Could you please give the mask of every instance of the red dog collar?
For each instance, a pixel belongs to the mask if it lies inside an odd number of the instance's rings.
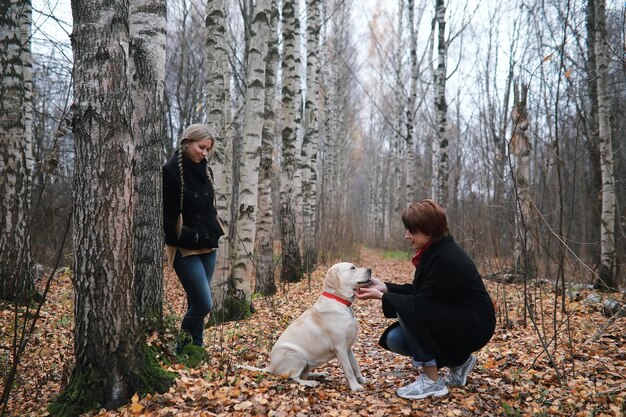
[[[333,299],[349,307],[350,307],[352,303],[349,301],[342,298],[338,296],[324,291],[323,293],[322,291],[322,296]]]

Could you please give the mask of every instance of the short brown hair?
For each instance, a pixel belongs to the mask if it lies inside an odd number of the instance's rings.
[[[413,234],[418,232],[422,232],[434,240],[438,240],[448,235],[449,231],[447,222],[447,218],[444,210],[440,205],[431,199],[425,199],[418,202],[412,203],[402,214],[402,221],[406,229]]]

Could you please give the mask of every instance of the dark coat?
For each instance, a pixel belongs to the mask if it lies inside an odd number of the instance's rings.
[[[183,205],[183,225],[180,238],[176,237],[176,224],[180,211],[180,196],[181,186],[178,163],[178,154],[176,153],[163,167],[163,224],[165,235],[165,243],[172,246],[190,249],[196,249],[217,248],[219,237],[223,234],[217,222],[217,212],[214,206],[214,189],[206,174],[206,159],[197,165],[183,156],[183,174],[184,182]]]
[[[388,318],[401,317],[411,333],[427,352],[435,357],[438,367],[461,365],[471,353],[485,346],[495,331],[495,313],[494,306],[473,261],[454,240],[451,236],[447,236],[426,249],[415,272],[413,283],[402,285],[387,283],[388,292],[383,295],[382,304],[384,315]],[[384,331],[379,343],[386,349],[386,336],[390,329],[400,324],[396,322]]]

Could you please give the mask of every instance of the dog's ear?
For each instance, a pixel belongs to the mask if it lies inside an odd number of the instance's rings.
[[[332,266],[327,272],[326,277],[324,282],[324,286],[331,289],[336,289],[339,285],[339,279],[336,266]]]

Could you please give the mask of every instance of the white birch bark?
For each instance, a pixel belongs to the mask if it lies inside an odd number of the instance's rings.
[[[435,18],[433,21],[433,31],[437,25],[437,66],[434,71],[435,107],[436,120],[435,141],[433,148],[433,175],[432,198],[439,202],[445,208],[448,202],[448,189],[449,163],[448,156],[449,134],[449,128],[447,116],[447,106],[445,93],[447,72],[446,68],[447,50],[447,42],[445,36],[445,16],[446,10],[444,0],[436,0]]]
[[[245,108],[245,122],[243,140],[243,157],[240,167],[239,200],[236,228],[236,239],[234,245],[234,260],[232,274],[235,290],[238,296],[250,302],[252,293],[252,280],[254,269],[252,253],[254,249],[256,230],[259,169],[261,149],[261,142],[264,117],[266,56],[267,56],[270,12],[269,5],[269,0],[259,0],[254,7],[252,23],[252,32],[248,54],[246,103]]]
[[[29,1],[12,1],[3,9],[0,21],[0,187],[0,298],[10,300],[16,298],[24,299],[30,297],[34,291],[34,278],[31,274],[31,243],[29,227],[31,198],[33,159],[32,134],[32,61],[30,47],[32,10]]]
[[[299,9],[297,0],[283,0],[283,39],[284,45],[282,98],[283,110],[282,151],[283,151],[281,181],[281,228],[282,258],[281,280],[291,282],[300,280],[302,275],[302,265],[296,226],[296,215],[294,202],[297,191],[294,182],[295,172],[298,166],[297,139],[300,121],[300,85],[299,68],[300,64],[299,51]]]
[[[414,0],[408,0],[407,6],[408,10],[409,40],[409,67],[411,77],[409,91],[409,97],[406,109],[406,154],[404,159],[405,165],[404,171],[406,178],[406,194],[405,207],[408,207],[412,202],[416,200],[416,192],[417,172],[415,146],[416,141],[415,136],[416,129],[415,122],[417,95],[417,84],[419,68],[417,62],[417,36],[415,28],[415,4]]]
[[[217,209],[218,214],[226,226],[225,235],[221,237],[217,263],[212,283],[214,307],[216,311],[223,309],[226,295],[229,290],[232,264],[232,249],[233,237],[231,233],[233,223],[231,210],[232,190],[232,163],[233,143],[228,136],[229,101],[230,69],[226,38],[226,13],[224,0],[207,0],[206,33],[207,77],[206,81],[207,125],[216,139],[213,154],[210,162],[214,175]]]
[[[323,148],[323,182],[324,194],[328,196],[335,196],[335,181],[336,177],[334,143],[338,137],[337,124],[337,112],[336,99],[337,93],[334,89],[336,83],[335,69],[330,61],[332,54],[328,55],[325,80],[326,82],[324,101],[325,114],[324,121],[324,130],[326,133]],[[335,198],[329,198],[324,200],[324,204],[322,208],[326,211],[322,217],[327,221],[331,219],[331,214],[335,208]]]
[[[72,43],[74,55],[74,77],[73,130],[75,141],[74,210],[73,218],[75,255],[74,260],[75,317],[76,323],[74,332],[76,364],[69,391],[73,382],[77,384],[85,380],[97,387],[94,392],[102,392],[102,398],[90,398],[108,408],[114,408],[128,401],[145,379],[142,369],[144,350],[140,348],[142,334],[136,313],[133,274],[134,185],[133,168],[135,149],[130,122],[132,118],[131,87],[129,71],[129,4],[124,2],[112,4],[107,1],[74,1],[72,5],[73,25]]]
[[[341,174],[337,162],[338,144],[339,144],[341,132],[339,128],[339,101],[340,91],[336,88],[340,87],[339,85],[338,50],[333,50],[326,61],[328,74],[327,73],[326,104],[326,139],[324,143],[323,162],[324,160],[324,180],[325,182],[324,193],[327,197],[324,201],[324,210],[323,217],[325,224],[324,230],[326,234],[336,231],[338,214],[340,205],[338,185]],[[333,15],[331,30],[329,36],[336,45],[341,45],[339,40],[341,33],[336,21],[338,15]]]
[[[321,186],[320,195],[332,196],[332,172],[330,152],[330,143],[333,137],[331,118],[333,113],[332,106],[332,79],[330,67],[330,59],[331,53],[326,49],[322,51],[323,59],[327,64],[320,75],[321,93],[320,101],[321,105],[320,125],[322,130],[320,147],[321,177]],[[331,199],[327,198],[320,201],[317,227],[323,235],[327,231],[330,215],[330,209]],[[322,41],[327,43],[327,37]]]
[[[276,76],[279,56],[278,45],[278,12],[276,0],[271,0],[270,13],[270,26],[266,64],[265,81],[265,108],[262,138],[259,180],[257,230],[256,237],[257,253],[256,282],[255,291],[265,295],[271,295],[276,293],[276,286],[274,277],[275,267],[273,256],[273,221],[272,198],[273,150],[275,130]]]
[[[406,106],[404,86],[404,67],[403,52],[405,47],[403,34],[404,30],[404,18],[405,4],[404,0],[400,0],[398,7],[398,24],[396,36],[396,49],[394,59],[395,75],[394,98],[395,96],[394,125],[394,130],[392,151],[393,155],[393,174],[390,179],[392,182],[392,214],[389,218],[389,228],[392,234],[400,231],[397,219],[403,210],[406,199],[405,194],[405,190],[403,181],[406,174],[403,169],[404,165],[404,157],[405,134],[403,131],[405,126],[404,119],[405,110]]]
[[[165,71],[166,0],[130,0],[130,34],[131,40],[130,57],[133,100],[133,133],[136,152],[134,165],[135,169],[134,270],[136,302],[137,311],[144,326],[161,323],[162,318],[163,278],[163,251],[158,249],[163,247],[162,220],[161,163],[162,138],[164,133],[163,114],[163,99]]]
[[[615,170],[610,119],[610,99],[608,83],[609,55],[607,44],[606,11],[606,0],[595,0],[595,16],[596,22],[594,36],[594,47],[596,62],[598,105],[598,148],[600,155],[601,181],[601,195],[600,266],[600,279],[605,286],[611,289],[616,287],[616,260],[615,237],[616,204],[615,187]]]
[[[320,18],[320,0],[307,0],[307,64],[306,71],[307,87],[305,107],[305,131],[301,154],[302,182],[303,254],[304,270],[309,271],[315,265],[317,256],[315,244],[316,240],[315,232],[316,228],[315,213],[317,202],[317,155],[319,136],[318,118],[319,98],[319,62],[318,58],[319,44]]]

